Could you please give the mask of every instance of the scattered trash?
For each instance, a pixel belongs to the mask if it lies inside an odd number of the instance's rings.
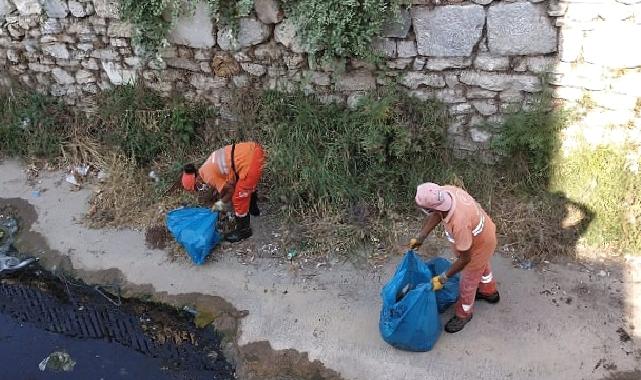
[[[7,256],[0,256],[0,272],[14,271],[22,269],[38,261],[38,258],[29,258],[22,261],[15,257]]]
[[[597,274],[597,276],[602,277],[606,277],[607,275],[607,274],[604,270],[600,270]]]
[[[189,305],[185,305],[184,307],[183,305],[183,310],[195,316],[196,314],[197,316],[198,312],[194,307]]]
[[[98,181],[103,182],[107,179],[109,175],[108,174],[106,171],[100,170],[99,172],[98,170],[97,177]]]
[[[40,259],[32,257],[21,261],[20,259],[9,255],[9,253],[15,252],[12,247],[18,228],[18,224],[15,218],[0,215],[0,273],[14,271],[22,269],[39,260]]]
[[[619,334],[620,340],[621,342],[625,343],[631,341],[631,337],[625,329],[621,328],[620,328],[615,331]]]
[[[74,172],[79,175],[83,177],[86,177],[88,174],[90,169],[90,165],[84,164],[80,165],[78,165],[74,168]]]
[[[156,183],[160,181],[160,178],[154,170],[150,171],[148,175],[149,177],[149,178],[153,179]]]
[[[291,261],[298,256],[298,254],[296,250],[293,250],[289,251],[287,256],[290,261]]]
[[[37,198],[41,196],[41,192],[39,191],[32,191],[31,194],[33,198]]]
[[[211,324],[215,321],[216,317],[213,313],[205,311],[198,311],[194,320],[195,325],[199,328],[203,328]]]
[[[76,178],[76,177],[72,172],[65,177],[65,180],[66,182],[76,186],[81,186]]]
[[[63,351],[57,351],[52,353],[41,361],[39,364],[39,370],[44,371],[47,369],[54,371],[63,371],[68,372],[73,370],[76,364],[76,363],[67,352]]]
[[[534,268],[535,265],[534,264],[531,260],[528,259],[522,260],[515,259],[515,267],[526,270],[530,270]]]

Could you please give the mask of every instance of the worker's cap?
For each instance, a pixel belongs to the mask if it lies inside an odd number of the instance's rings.
[[[450,194],[438,184],[432,183],[425,183],[418,186],[415,199],[417,205],[422,208],[429,210],[435,210],[445,212],[450,210],[452,206],[452,199]]]
[[[182,185],[185,190],[190,191],[194,191],[196,186],[196,174],[192,173],[187,173],[183,172],[181,180]]]

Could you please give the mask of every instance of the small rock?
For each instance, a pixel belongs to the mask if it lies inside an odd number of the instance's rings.
[[[281,22],[283,18],[283,13],[279,6],[278,2],[275,0],[255,0],[254,6],[257,16],[262,23],[267,24],[275,24]]]

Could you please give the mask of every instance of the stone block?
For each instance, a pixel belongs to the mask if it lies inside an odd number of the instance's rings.
[[[541,4],[533,4],[529,2],[520,2],[516,3],[500,3],[490,6],[487,18],[487,30],[489,51],[497,55],[523,55],[551,53],[557,51],[557,30],[546,13],[545,7]]]
[[[266,70],[265,66],[259,64],[251,63],[240,63],[242,69],[248,73],[252,76],[259,77],[260,77],[266,74]]]
[[[293,21],[288,19],[284,19],[280,24],[276,25],[274,33],[274,37],[275,41],[283,45],[288,48],[292,51],[296,53],[301,53],[306,52],[306,50],[297,34],[297,28]]]
[[[623,95],[608,91],[598,91],[592,92],[590,94],[591,99],[595,102],[597,106],[611,110],[618,111],[631,111],[635,109],[637,98],[636,96]]]
[[[556,57],[545,56],[543,57],[527,57],[526,59],[528,70],[532,72],[537,74],[541,73],[552,72],[554,68],[558,63]]]
[[[549,79],[549,83],[555,85],[583,88],[596,91],[605,89],[606,85],[604,77],[604,71],[601,66],[587,63],[579,64],[572,64],[561,62],[555,66]]]
[[[424,57],[416,57],[414,60],[413,65],[413,69],[414,71],[418,71],[423,70],[424,66],[425,66],[426,60]]]
[[[473,110],[472,106],[468,103],[458,103],[460,104],[456,104],[449,107],[449,112],[451,116],[463,115],[468,114],[473,112]]]
[[[397,43],[393,40],[389,38],[375,38],[372,43],[372,46],[375,51],[382,56],[388,58],[395,58],[397,53]]]
[[[88,15],[83,4],[77,1],[70,0],[69,2],[68,0],[68,8],[73,17],[79,18],[82,18],[87,16]]]
[[[131,38],[133,35],[133,25],[127,22],[119,22],[115,21],[110,23],[107,30],[107,34],[109,37],[126,38]]]
[[[239,27],[237,39],[240,47],[246,47],[259,44],[269,39],[271,32],[271,28],[252,17],[248,17],[244,18],[241,18],[239,22]]]
[[[119,7],[119,0],[94,0],[94,6],[96,15],[101,18],[111,18],[116,19],[120,18]]]
[[[16,9],[15,5],[10,1],[8,0],[0,0],[0,23],[2,23],[7,15],[8,15]]]
[[[500,100],[507,103],[517,103],[522,101],[524,97],[523,96],[520,90],[507,89],[509,90],[502,91],[500,94]]]
[[[493,135],[487,130],[476,128],[471,128],[470,131],[470,137],[473,142],[478,143],[485,143],[489,141]]]
[[[211,48],[216,44],[214,27],[210,13],[209,5],[204,1],[198,1],[195,6],[194,12],[183,16],[178,19],[168,36],[169,41],[175,44],[184,45],[199,49],[207,49]]]
[[[57,43],[48,45],[44,45],[42,49],[44,53],[54,58],[59,59],[70,59],[70,53],[65,44]]]
[[[481,5],[471,4],[473,5],[457,5],[439,6],[434,8],[420,7],[414,7],[411,11],[418,49],[420,55],[435,57],[465,57],[470,56],[475,45],[479,42],[485,22],[485,11]]]
[[[581,29],[569,27],[565,27],[561,29],[559,36],[559,60],[566,62],[574,62],[578,60],[582,49],[585,32]]]
[[[68,7],[66,1],[58,0],[42,0],[42,4],[44,7],[46,13],[49,18],[65,18],[69,12]]]
[[[197,90],[204,91],[209,91],[224,88],[228,82],[228,78],[214,77],[210,76],[212,75],[200,74],[193,74],[190,81],[191,85],[195,87]]]
[[[37,0],[13,0],[14,4],[18,11],[21,16],[38,15],[42,13],[42,8],[40,2]]]
[[[496,97],[497,93],[493,91],[476,88],[468,88],[466,92],[466,94],[467,98],[472,99],[492,99]]]
[[[400,58],[412,58],[416,56],[417,52],[416,43],[413,41],[398,41],[396,44],[397,56]]]
[[[539,78],[532,75],[520,75],[496,73],[491,73],[472,71],[466,71],[460,74],[460,81],[468,85],[478,86],[486,90],[499,91],[510,89],[519,90],[529,92],[539,92],[542,88]]]
[[[265,24],[275,24],[281,22],[283,18],[283,12],[280,7],[276,0],[255,0],[254,4],[254,8],[257,16],[260,21]]]
[[[628,95],[630,96],[641,97],[641,72],[631,72],[613,80],[611,87],[614,92],[618,94]]]
[[[323,86],[327,86],[331,84],[331,80],[330,75],[324,72],[313,71],[313,72],[304,73],[306,77],[307,76],[310,82],[316,85]]]
[[[434,92],[434,97],[440,101],[447,104],[451,104],[462,103],[467,102],[462,88],[453,89],[451,88],[447,88],[445,89],[438,90]]]
[[[455,69],[466,68],[472,65],[472,57],[452,57],[450,58],[429,58],[426,63],[424,69],[432,71],[440,71],[450,69]]]
[[[583,57],[586,62],[597,64],[614,68],[633,68],[641,66],[641,50],[638,46],[637,36],[641,36],[641,25],[623,23],[619,24],[606,24],[602,27],[586,33],[583,48]]]
[[[381,35],[384,37],[395,38],[399,38],[403,39],[406,38],[412,23],[410,12],[406,9],[401,9],[396,17],[386,21],[383,25]]]
[[[56,67],[51,72],[55,81],[59,84],[62,85],[66,85],[75,83],[75,81],[74,77],[64,70]]]
[[[359,70],[346,73],[338,77],[336,81],[336,91],[366,91],[371,90],[376,88],[376,82],[374,77],[371,72],[363,70]]]
[[[102,62],[102,67],[110,82],[114,85],[118,85],[134,83],[136,80],[136,72],[132,70],[126,70],[121,67],[121,65],[114,62]]]
[[[169,58],[165,60],[167,66],[196,72],[200,71],[200,65],[192,59],[184,58]]]
[[[28,66],[29,70],[34,72],[43,73],[47,73],[51,72],[51,67],[47,65],[36,63],[29,63]]]
[[[80,84],[83,84],[92,83],[96,82],[96,78],[92,72],[91,71],[83,70],[78,70],[75,75],[76,82]]]
[[[61,24],[59,20],[54,18],[51,18],[44,20],[41,25],[41,28],[42,34],[56,34],[61,33],[63,29]]]
[[[411,63],[412,65],[413,59],[411,58],[399,58],[397,59],[388,61],[387,63],[387,67],[394,70],[405,70]]]
[[[257,59],[261,60],[270,61],[274,61],[280,59],[282,56],[282,52],[278,45],[273,42],[268,42],[270,43],[260,45],[256,47],[254,51],[254,55]]]
[[[497,112],[498,108],[494,100],[475,100],[471,102],[473,106],[478,112],[484,116],[489,116]]]
[[[510,65],[509,57],[503,56],[494,56],[490,54],[485,53],[481,53],[477,55],[474,61],[474,67],[477,69],[487,71],[503,71],[509,69]]]
[[[430,74],[422,72],[408,72],[401,78],[400,83],[406,87],[412,89],[416,89],[420,86],[426,86],[430,87],[443,88],[446,84],[442,76],[437,74]]]

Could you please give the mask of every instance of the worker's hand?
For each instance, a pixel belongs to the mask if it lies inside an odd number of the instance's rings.
[[[442,289],[443,287],[443,283],[441,282],[441,278],[440,276],[436,276],[432,278],[432,286],[434,291],[437,291]]]
[[[212,207],[212,211],[219,212],[224,212],[228,210],[229,209],[229,205],[221,200],[218,200]]]
[[[421,246],[423,242],[416,238],[412,238],[410,241],[409,246],[409,248],[413,250],[420,247]]]

